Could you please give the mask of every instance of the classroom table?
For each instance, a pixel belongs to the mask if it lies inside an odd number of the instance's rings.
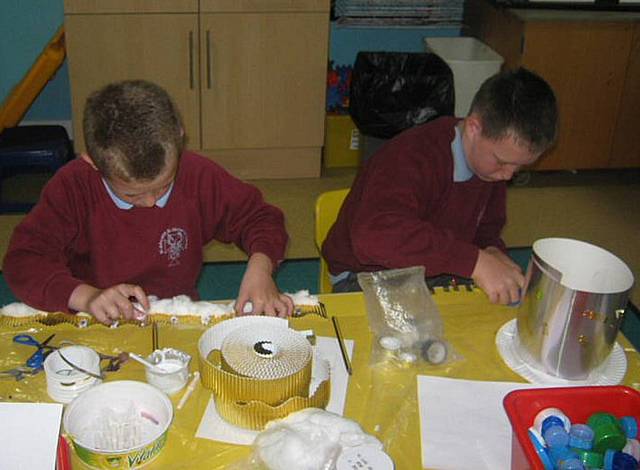
[[[526,382],[502,361],[495,345],[496,334],[502,325],[516,316],[516,308],[492,305],[481,290],[445,290],[438,288],[433,295],[444,322],[445,338],[453,348],[453,360],[437,367],[423,362],[420,366],[375,368],[369,366],[371,341],[363,293],[331,294],[318,296],[326,307],[329,316],[338,316],[343,337],[355,340],[352,364],[354,373],[350,378],[344,415],[360,423],[364,430],[379,438],[394,461],[398,470],[413,470],[421,468],[420,434],[417,397],[416,374],[475,380]],[[210,397],[210,391],[199,385],[184,407],[176,412],[166,446],[157,458],[145,469],[224,469],[229,465],[246,463],[251,457],[252,447],[227,444],[194,437]],[[151,326],[122,325],[115,329],[96,324],[83,329],[69,324],[46,326],[35,322],[27,326],[0,328],[0,370],[22,365],[34,349],[14,344],[11,338],[17,333],[28,333],[42,340],[54,332],[53,346],[66,339],[86,345],[106,354],[130,351],[145,355],[152,351]],[[197,370],[197,340],[208,327],[197,324],[165,325],[159,327],[159,346],[180,349],[192,354],[191,371]],[[11,379],[0,379],[0,401],[52,401],[47,394],[45,376],[41,373],[18,382]],[[621,332],[618,339],[627,356],[627,373],[622,383],[640,389],[640,356]],[[294,329],[313,329],[317,336],[335,336],[331,321],[314,314],[290,320]],[[130,360],[119,371],[107,373],[107,380],[145,380],[143,365]],[[73,468],[84,468],[81,462],[73,455]],[[174,406],[181,397],[179,393],[171,397]]]

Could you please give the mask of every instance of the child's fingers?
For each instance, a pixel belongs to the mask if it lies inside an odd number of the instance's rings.
[[[280,299],[278,312],[278,316],[283,317],[288,317],[292,315],[294,307],[294,304],[292,298],[284,294],[280,294]]]
[[[136,285],[132,286],[132,293],[129,297],[134,297],[137,301],[143,308],[145,312],[149,312],[150,305],[148,297],[144,291],[141,286]]]
[[[237,301],[236,299],[235,307],[234,307],[236,315],[241,316],[252,312],[245,312],[245,307],[247,306],[248,300],[249,299],[238,297]]]

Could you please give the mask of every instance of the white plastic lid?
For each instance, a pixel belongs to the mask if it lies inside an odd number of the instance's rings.
[[[376,446],[368,445],[343,449],[336,462],[336,470],[351,470],[355,468],[363,468],[375,470],[394,470],[394,464],[390,456]]]

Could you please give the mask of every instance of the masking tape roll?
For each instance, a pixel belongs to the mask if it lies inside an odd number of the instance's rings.
[[[330,386],[328,365],[320,360],[314,360],[313,349],[303,335],[289,328],[286,320],[273,317],[246,316],[223,321],[206,331],[199,340],[199,361],[202,384],[215,393],[217,409],[221,416],[232,424],[258,430],[271,420],[284,417],[294,411],[308,407],[325,407],[329,400]],[[315,362],[316,366],[316,383],[312,383],[312,373]]]

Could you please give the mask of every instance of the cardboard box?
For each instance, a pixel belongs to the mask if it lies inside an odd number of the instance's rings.
[[[358,129],[349,115],[328,114],[326,118],[326,124],[324,148],[323,160],[325,168],[346,167],[355,167],[359,166],[360,160],[359,137]]]

